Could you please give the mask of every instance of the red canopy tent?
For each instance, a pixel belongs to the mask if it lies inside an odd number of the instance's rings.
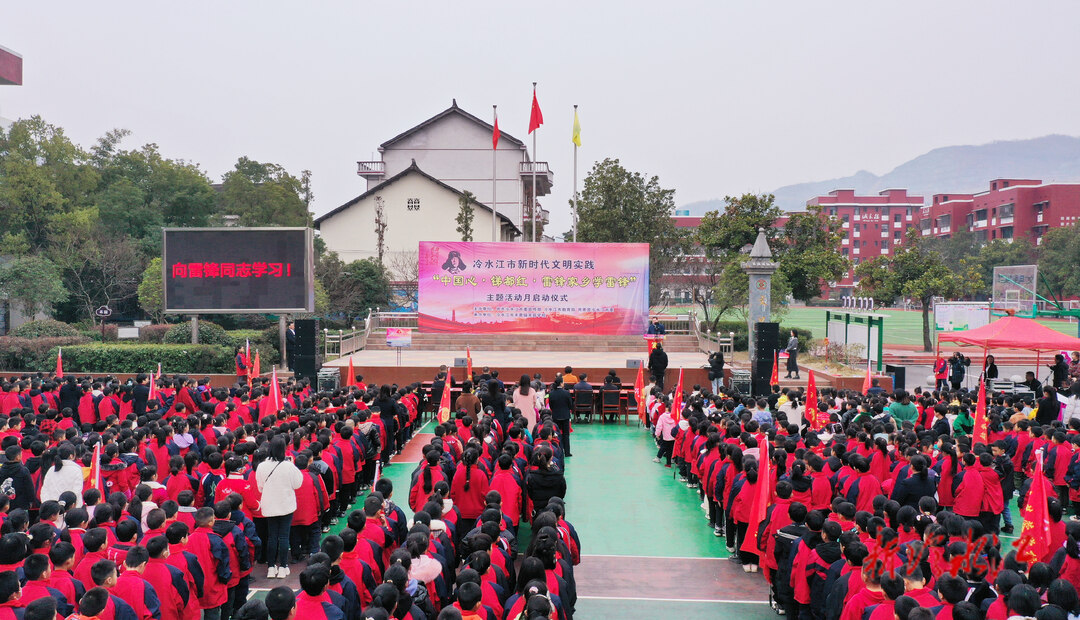
[[[1080,338],[1067,336],[1032,319],[1006,316],[984,326],[969,330],[943,333],[938,336],[939,347],[942,342],[952,342],[960,344],[981,347],[984,354],[984,366],[987,351],[993,349],[1017,349],[1037,352],[1036,366],[1040,365],[1041,352],[1080,351]]]

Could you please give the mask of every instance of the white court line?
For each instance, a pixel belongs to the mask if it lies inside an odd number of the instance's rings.
[[[669,556],[654,556],[632,555],[619,555],[597,554],[583,554],[581,558],[618,558],[641,559],[660,559],[683,560],[695,560],[718,561],[727,561],[727,558],[715,557],[691,557]]]
[[[753,601],[737,600],[715,599],[690,599],[668,598],[634,597],[587,596],[579,595],[577,599],[596,600],[608,600],[617,601],[621,600],[651,602],[662,602],[666,603],[675,602],[705,603],[726,604],[748,604],[752,605],[763,604],[767,604],[767,601]]]

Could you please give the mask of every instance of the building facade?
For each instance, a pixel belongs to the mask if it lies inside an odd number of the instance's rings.
[[[1045,184],[1035,179],[995,179],[990,181],[988,191],[972,194],[934,194],[931,203],[920,210],[919,227],[923,236],[948,238],[958,230],[972,231],[979,241],[1026,239],[1036,245],[1041,244],[1043,237],[1050,228],[1074,225],[1080,220],[1080,184],[1068,183]]]
[[[532,162],[524,142],[503,131],[493,160],[493,125],[459,108],[455,99],[449,108],[381,144],[378,149],[380,160],[358,162],[358,175],[365,179],[368,191],[410,167],[413,161],[430,176],[458,190],[471,192],[477,200],[509,218],[517,229],[522,229],[527,205],[531,204],[534,170],[538,197],[549,195],[553,184],[553,175],[546,162]],[[478,228],[475,241],[492,241],[490,225],[487,229]],[[546,222],[546,213],[538,201],[538,211],[542,221]],[[493,206],[493,175],[495,179],[495,193]]]

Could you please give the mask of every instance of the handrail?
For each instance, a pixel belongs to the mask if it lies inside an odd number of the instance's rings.
[[[721,336],[718,331],[715,335],[711,330],[705,333],[700,330],[700,326],[695,312],[690,314],[690,333],[696,338],[699,350],[705,353],[711,353],[718,350],[726,355],[728,363],[731,363],[731,356],[734,350],[734,332],[729,332],[728,336]]]

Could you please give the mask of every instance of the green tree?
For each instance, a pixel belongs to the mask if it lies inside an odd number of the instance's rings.
[[[674,190],[662,188],[658,177],[629,171],[621,165],[618,159],[609,158],[596,163],[584,181],[584,186],[578,200],[578,242],[650,243],[650,303],[654,305],[660,300],[660,278],[670,271],[687,248],[687,235],[676,227],[671,219],[674,208]],[[565,238],[570,238],[573,233],[567,232]]]
[[[345,266],[345,273],[356,283],[358,292],[349,302],[345,308],[351,318],[364,316],[370,308],[389,308],[391,299],[390,282],[387,272],[383,265],[373,259],[369,258],[361,260],[355,260]]]
[[[1038,271],[1041,280],[1053,296],[1059,299],[1080,294],[1080,272],[1076,267],[1080,262],[1080,236],[1076,225],[1066,227],[1052,228],[1046,232],[1038,249]]]
[[[157,323],[164,323],[164,294],[162,261],[161,257],[154,257],[149,263],[144,271],[137,289],[138,301],[143,310]]]
[[[49,259],[42,256],[23,256],[0,265],[0,297],[16,304],[26,316],[32,317],[40,313],[50,313],[55,305],[65,300],[68,295],[62,281],[60,271]]]
[[[457,226],[456,230],[461,236],[461,241],[468,242],[473,240],[473,221],[475,215],[473,205],[474,197],[471,192],[465,191],[459,199],[459,209],[456,218]]]
[[[792,213],[784,227],[778,252],[780,267],[779,271],[790,286],[792,297],[805,302],[820,295],[823,282],[834,282],[840,280],[849,268],[849,262],[838,250],[844,235],[841,221],[834,216],[825,216],[820,206],[813,205],[804,213]]]
[[[310,174],[306,180],[295,177],[278,164],[263,163],[241,156],[232,170],[224,175],[221,193],[218,198],[217,212],[218,216],[238,216],[240,226],[310,226],[312,219],[304,199],[309,198]]]
[[[891,257],[880,256],[857,266],[855,272],[861,293],[870,295],[883,304],[902,297],[918,300],[922,307],[924,351],[932,351],[929,313],[933,298],[939,296],[947,299],[959,295],[964,289],[962,278],[951,269],[937,250],[929,247],[918,230],[910,228],[904,243]]]

